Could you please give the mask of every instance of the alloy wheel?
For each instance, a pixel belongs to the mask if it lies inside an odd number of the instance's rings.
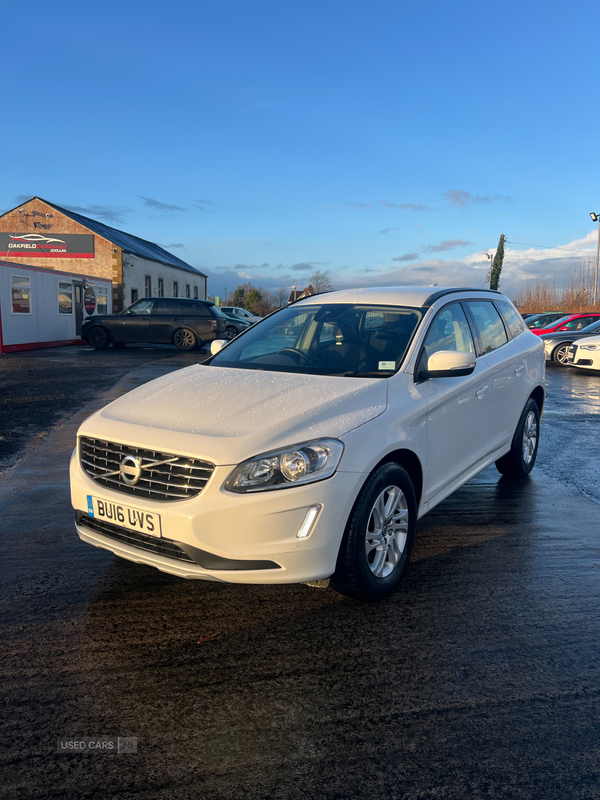
[[[173,341],[177,348],[181,350],[190,350],[196,345],[196,338],[193,332],[187,329],[181,329],[175,332]]]
[[[530,411],[526,417],[523,429],[522,450],[524,463],[529,465],[534,457],[536,450],[538,435],[537,421],[533,411]]]
[[[568,365],[568,351],[569,345],[561,345],[555,353],[554,358],[556,362],[563,366]]]
[[[384,578],[390,575],[399,563],[406,544],[408,533],[408,505],[406,497],[398,486],[390,485],[381,492],[373,504],[367,525],[365,541],[365,548],[367,563],[374,576],[380,578]]]

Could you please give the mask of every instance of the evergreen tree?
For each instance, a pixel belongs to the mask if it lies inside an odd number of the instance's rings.
[[[500,237],[498,247],[491,266],[490,277],[490,289],[498,290],[500,282],[500,277],[502,269],[504,256],[504,250],[505,236],[503,233]]]
[[[253,287],[248,293],[245,303],[245,307],[248,311],[253,312],[255,304],[260,303],[262,296],[259,290]]]
[[[245,292],[245,288],[242,284],[236,288],[233,294],[232,306],[237,307],[243,307],[244,305]]]

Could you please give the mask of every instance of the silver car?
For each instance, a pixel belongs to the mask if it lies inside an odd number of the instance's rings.
[[[562,366],[568,366],[568,353],[570,345],[577,340],[596,333],[600,333],[600,321],[597,321],[577,331],[568,331],[548,333],[540,335],[540,339],[544,342],[546,361],[550,361]]]

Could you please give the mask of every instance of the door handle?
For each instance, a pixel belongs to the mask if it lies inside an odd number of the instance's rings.
[[[516,367],[514,371],[515,375],[520,376],[524,370],[526,365],[522,364],[517,367]]]
[[[482,398],[485,393],[488,389],[488,385],[486,384],[478,389],[475,393],[476,397],[480,399]]]

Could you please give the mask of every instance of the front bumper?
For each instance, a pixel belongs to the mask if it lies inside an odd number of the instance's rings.
[[[71,460],[71,500],[78,514],[77,531],[82,540],[134,562],[148,565],[181,577],[236,583],[259,584],[297,583],[327,578],[334,572],[338,553],[347,520],[366,475],[353,472],[338,472],[331,479],[282,490],[249,494],[235,494],[224,490],[223,485],[233,466],[216,467],[210,480],[198,496],[184,501],[159,501],[137,498],[133,504],[131,495],[100,486],[82,471],[76,450]],[[136,541],[133,536],[108,534],[86,520],[89,495],[117,504],[134,505],[141,510],[161,515],[162,537],[143,538],[174,545],[175,549],[152,547],[152,541]],[[296,537],[309,508],[318,504],[323,506],[310,534],[305,540]],[[186,554],[188,559],[172,556],[177,549]]]

